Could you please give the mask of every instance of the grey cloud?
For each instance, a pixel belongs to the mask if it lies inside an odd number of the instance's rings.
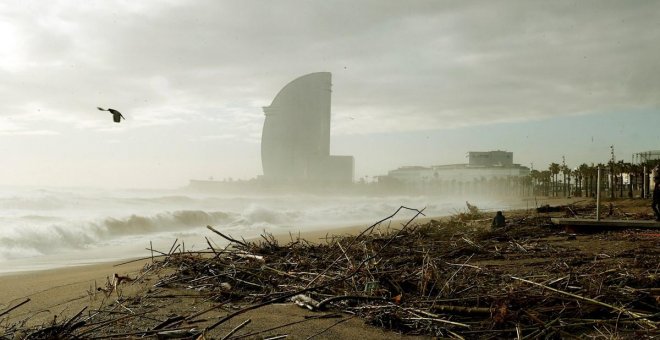
[[[295,77],[313,71],[332,71],[334,75],[334,111],[337,116],[360,116],[355,123],[336,123],[333,133],[363,133],[453,127],[478,123],[532,119],[555,115],[571,115],[594,111],[658,106],[658,70],[660,26],[656,17],[660,4],[653,2],[580,1],[576,2],[514,1],[484,2],[445,1],[388,2],[378,1],[198,1],[146,2],[136,5],[124,2],[64,2],[8,11],[3,8],[3,20],[10,17],[25,39],[26,69],[5,75],[1,94],[15,100],[0,103],[1,114],[28,114],[15,103],[33,103],[85,120],[96,105],[126,108],[134,113],[139,124],[181,124],[190,120],[218,119],[219,131],[232,124],[247,134],[258,132],[263,121],[260,106],[268,105],[279,89]]]

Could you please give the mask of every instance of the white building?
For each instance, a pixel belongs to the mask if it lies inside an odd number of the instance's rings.
[[[446,188],[449,184],[462,186],[469,183],[486,182],[498,179],[515,179],[528,176],[530,172],[529,168],[513,163],[513,152],[498,151],[480,152],[469,152],[469,164],[438,165],[426,167],[420,166],[405,166],[388,172],[388,180],[394,180],[398,182],[409,186],[422,187],[432,185],[439,185]]]

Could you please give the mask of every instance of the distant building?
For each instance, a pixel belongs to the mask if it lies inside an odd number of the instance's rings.
[[[280,183],[352,183],[354,175],[354,161],[352,156],[330,156],[331,84],[331,72],[319,72],[305,75],[294,80],[281,89],[269,106],[263,108],[266,117],[263,128],[261,147],[262,164],[265,181]]]
[[[644,164],[650,162],[656,161],[660,161],[660,150],[649,150],[651,151],[646,151],[633,154],[633,159],[635,163],[640,164]]]
[[[482,166],[505,167],[513,167],[513,153],[511,152],[501,151],[497,151],[479,152],[468,152],[469,162],[469,166]]]
[[[468,164],[439,165],[426,167],[420,166],[405,166],[388,172],[383,181],[394,181],[410,187],[419,188],[431,187],[440,188],[446,191],[452,192],[459,188],[463,192],[469,190],[464,188],[470,188],[477,183],[499,180],[515,180],[529,175],[530,168],[513,163],[513,152],[498,151],[470,152]]]

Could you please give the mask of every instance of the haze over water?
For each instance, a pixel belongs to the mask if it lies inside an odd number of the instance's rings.
[[[186,250],[200,250],[207,247],[204,235],[221,245],[225,241],[205,228],[210,224],[224,233],[240,238],[256,237],[264,231],[276,234],[295,233],[332,227],[364,224],[365,227],[391,214],[401,205],[425,210],[427,216],[443,215],[465,208],[465,201],[451,201],[445,198],[424,196],[401,196],[379,197],[355,196],[320,196],[304,194],[270,195],[253,195],[249,196],[193,193],[180,190],[141,191],[89,189],[63,189],[17,188],[1,187],[0,192],[0,272],[39,269],[137,257],[149,256],[149,241],[153,242],[155,250],[167,251],[176,238],[185,242]],[[477,203],[486,209],[496,203],[483,201]],[[403,212],[398,218],[411,218],[411,212]]]

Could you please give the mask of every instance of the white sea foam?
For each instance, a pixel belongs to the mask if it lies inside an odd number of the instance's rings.
[[[54,259],[56,254],[71,253],[90,262],[99,260],[98,256],[110,258],[146,255],[144,248],[150,243],[170,244],[175,238],[192,239],[196,241],[186,241],[189,246],[205,247],[204,236],[215,237],[205,227],[210,225],[238,237],[254,237],[264,231],[271,232],[303,231],[322,227],[364,223],[369,224],[389,215],[402,205],[414,208],[426,208],[427,215],[438,215],[450,213],[464,206],[464,202],[450,202],[438,198],[423,196],[376,197],[295,195],[265,196],[228,196],[190,193],[181,191],[117,191],[70,189],[12,189],[0,188],[0,272],[10,270],[12,261],[30,259],[37,263],[46,256]],[[131,251],[126,251],[126,245],[135,244]],[[400,218],[408,218],[411,212],[405,212]],[[115,251],[121,247],[121,254]]]

